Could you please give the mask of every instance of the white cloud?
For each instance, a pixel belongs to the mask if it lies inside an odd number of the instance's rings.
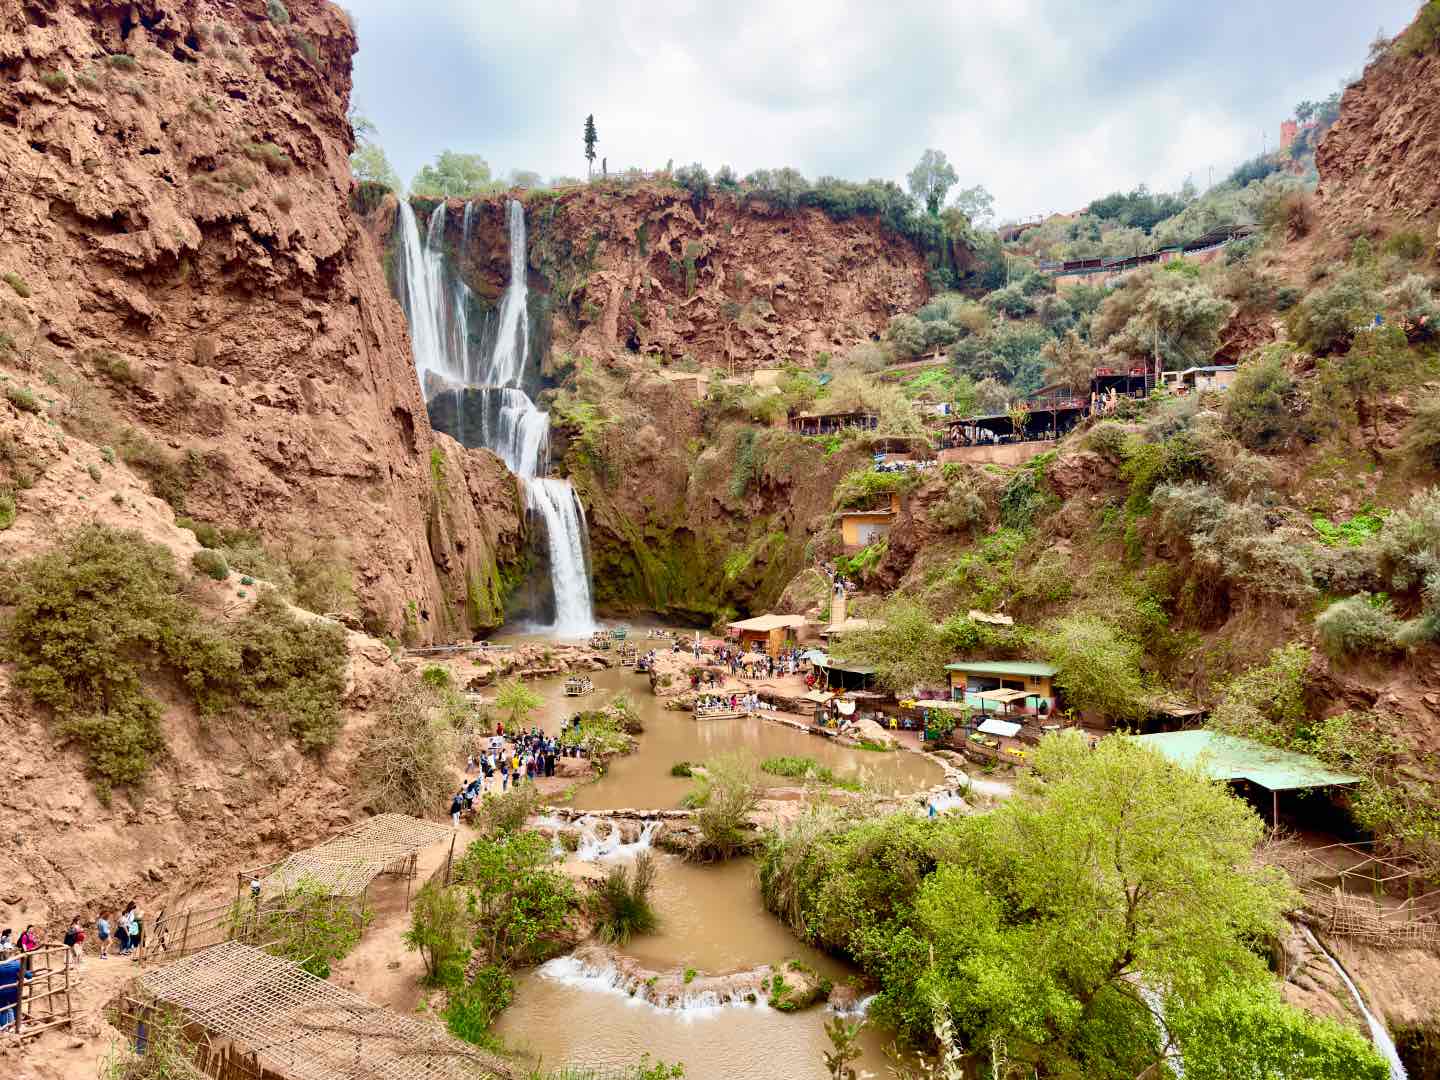
[[[1068,0],[973,0],[968,3],[734,0],[723,5],[707,0],[529,0],[523,5],[433,0],[350,0],[361,26],[355,95],[404,177],[445,147],[480,153],[501,173],[516,166],[553,174],[584,174],[580,125],[593,111],[611,170],[701,161],[713,169],[726,162],[740,171],[791,164],[808,174],[902,179],[927,146],[942,148],[956,164],[963,184],[985,183],[1003,216],[1076,209],[1102,193],[1143,183],[1172,190],[1189,174],[1203,187],[1212,166],[1218,179],[1259,149],[1261,132],[1273,132],[1296,99],[1326,95],[1342,74],[1356,70],[1378,20],[1397,30],[1414,14],[1414,0],[1375,0],[1369,5],[1315,5],[1304,0],[1211,0],[1078,4]]]

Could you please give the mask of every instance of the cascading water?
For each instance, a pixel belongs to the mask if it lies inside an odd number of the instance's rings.
[[[447,267],[442,245],[447,210],[443,201],[431,214],[424,243],[411,204],[402,198],[399,205],[402,248],[401,300],[410,328],[421,391],[430,398],[445,384],[459,384],[454,394],[456,433],[463,443],[478,428],[478,444],[494,451],[523,482],[527,506],[544,523],[556,610],[553,630],[564,637],[589,634],[594,624],[583,507],[568,480],[549,477],[549,415],[537,408],[522,386],[529,359],[528,293],[524,206],[514,199],[507,206],[510,248],[510,279],[501,303],[494,346],[487,357],[472,358],[468,309],[474,297],[464,281]],[[466,203],[461,235],[467,248],[472,229],[473,203]],[[466,400],[473,401],[466,421]]]
[[[1391,1080],[1408,1080],[1407,1070],[1399,1057],[1397,1049],[1386,1027],[1368,1009],[1356,985],[1336,958],[1325,949],[1307,926],[1300,924],[1302,933],[1312,946],[1325,957],[1350,992],[1367,1025],[1374,1045],[1388,1064]]]

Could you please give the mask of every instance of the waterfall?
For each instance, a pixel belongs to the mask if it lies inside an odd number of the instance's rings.
[[[1300,924],[1301,931],[1310,944],[1325,957],[1348,989],[1368,1026],[1372,1041],[1388,1064],[1391,1080],[1408,1080],[1408,1074],[1398,1055],[1395,1045],[1386,1027],[1368,1009],[1356,985],[1336,958],[1325,949],[1307,926]]]
[[[399,296],[409,325],[419,381],[427,400],[439,390],[436,379],[461,387],[455,393],[457,438],[464,442],[467,429],[473,434],[476,420],[474,407],[467,424],[466,400],[478,398],[479,444],[495,452],[522,481],[527,507],[544,523],[556,609],[555,633],[580,637],[594,630],[584,511],[568,479],[549,478],[549,415],[538,408],[521,386],[529,361],[529,338],[526,227],[523,204],[511,199],[507,207],[510,249],[510,278],[502,299],[493,350],[479,360],[470,356],[469,308],[474,296],[459,274],[447,267],[443,246],[448,207],[442,201],[430,215],[423,243],[415,213],[406,198],[399,201],[402,271]],[[468,249],[473,227],[474,203],[466,202],[462,226],[462,243]]]
[[[589,568],[583,507],[568,480],[553,478],[534,478],[524,483],[528,506],[542,515],[545,524],[556,610],[554,631],[561,636],[582,636],[594,630],[593,608],[589,576]]]
[[[508,206],[510,257],[510,279],[501,303],[498,330],[494,350],[480,381],[489,386],[519,386],[528,358],[528,299],[526,233],[523,205],[516,200],[510,200]]]

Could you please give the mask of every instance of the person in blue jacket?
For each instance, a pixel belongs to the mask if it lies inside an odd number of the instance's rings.
[[[22,962],[19,958],[0,963],[0,1029],[13,1025],[15,1020],[14,1008],[18,1000],[20,975]],[[24,975],[27,980],[33,979],[33,972],[27,970]]]

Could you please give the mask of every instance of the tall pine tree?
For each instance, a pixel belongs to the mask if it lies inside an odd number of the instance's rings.
[[[598,141],[598,137],[593,114],[589,114],[585,120],[583,137],[587,162],[587,177],[593,173],[593,163],[596,157],[595,145]]]

